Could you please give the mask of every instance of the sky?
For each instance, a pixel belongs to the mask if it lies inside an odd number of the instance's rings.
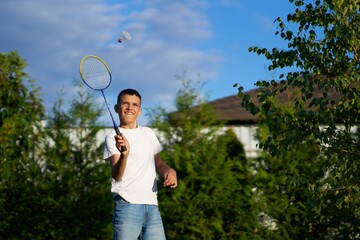
[[[254,46],[270,48],[286,48],[287,43],[275,34],[278,25],[274,21],[278,16],[285,20],[287,15],[296,8],[287,0],[120,0],[0,0],[0,52],[17,51],[29,66],[24,70],[36,81],[35,85],[40,87],[41,97],[47,110],[51,108],[56,100],[61,96],[66,104],[76,96],[75,81],[81,81],[79,73],[79,62],[86,55],[96,55],[103,59],[109,66],[113,78],[110,87],[104,91],[111,108],[115,104],[117,95],[123,88],[135,88],[141,93],[143,100],[142,106],[143,112],[139,124],[148,124],[147,114],[148,110],[161,106],[170,111],[174,111],[174,101],[177,91],[181,89],[181,82],[177,77],[185,75],[186,79],[203,82],[202,92],[210,101],[237,94],[237,88],[232,87],[236,83],[248,90],[254,89],[256,81],[276,78],[280,73],[267,71],[269,63],[264,56],[248,52],[248,48]],[[116,41],[125,29],[133,36],[131,40],[120,43]],[[104,116],[103,120],[105,124],[112,125],[109,116]],[[103,99],[99,91],[95,95],[103,105]]]

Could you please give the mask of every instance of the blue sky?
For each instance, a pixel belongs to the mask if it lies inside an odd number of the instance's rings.
[[[169,110],[173,110],[174,96],[180,88],[180,82],[174,77],[181,74],[184,68],[187,73],[187,78],[207,82],[202,90],[212,100],[236,94],[238,90],[232,86],[237,82],[247,90],[253,89],[255,81],[276,78],[280,73],[267,71],[268,63],[264,57],[248,52],[248,48],[252,46],[286,48],[287,43],[274,34],[277,27],[273,20],[278,17],[286,18],[287,14],[294,12],[294,6],[287,0],[138,0],[131,1],[99,0],[17,0],[7,1],[1,0],[0,5],[0,31],[2,35],[0,39],[0,52],[18,51],[29,65],[26,70],[41,88],[42,97],[47,110],[51,107],[60,92],[64,93],[65,102],[71,99],[77,93],[73,82],[80,79],[78,71],[81,58],[88,54],[98,55],[108,63],[113,75],[113,82],[105,92],[110,104],[114,104],[118,92],[124,88],[135,88],[144,96],[143,109],[152,108],[159,104]],[[117,40],[122,30],[130,31],[133,40],[119,44]],[[144,113],[139,123],[146,124],[146,118]],[[103,97],[98,93],[100,103]]]

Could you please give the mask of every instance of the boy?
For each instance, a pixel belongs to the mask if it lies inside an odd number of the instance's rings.
[[[162,148],[157,138],[151,128],[137,125],[137,120],[141,113],[141,96],[135,89],[126,89],[119,92],[117,104],[114,107],[116,113],[118,113],[120,121],[120,130],[121,134],[116,136],[112,134],[106,136],[104,153],[103,158],[110,163],[112,180],[111,191],[114,195],[114,217],[113,221],[114,233],[114,240],[130,240],[134,239],[151,240],[149,239],[160,240],[165,239],[165,235],[162,220],[158,209],[156,172],[164,177],[164,185],[173,188],[177,187],[177,181],[176,172],[161,160],[159,153]],[[127,149],[121,152],[123,146]]]

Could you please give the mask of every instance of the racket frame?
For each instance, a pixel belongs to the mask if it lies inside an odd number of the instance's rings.
[[[116,133],[116,135],[120,135],[121,133],[114,119],[110,109],[103,90],[107,89],[110,85],[111,84],[112,76],[110,70],[105,61],[100,58],[100,57],[93,55],[87,55],[81,59],[79,69],[81,78],[86,85],[87,86],[93,90],[97,91],[101,91],[102,95],[109,113],[111,117],[113,123],[113,127]],[[110,78],[109,83],[106,87],[99,89],[93,87],[89,85],[85,79],[87,79],[86,78],[83,73],[83,63],[89,58],[93,58],[101,62],[106,68],[108,72]],[[125,146],[121,146],[120,152],[123,152],[127,150]]]

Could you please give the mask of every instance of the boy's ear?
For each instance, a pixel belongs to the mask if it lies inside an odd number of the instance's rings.
[[[119,110],[119,105],[117,104],[115,104],[114,107],[115,112],[118,113],[119,113],[118,108]]]

